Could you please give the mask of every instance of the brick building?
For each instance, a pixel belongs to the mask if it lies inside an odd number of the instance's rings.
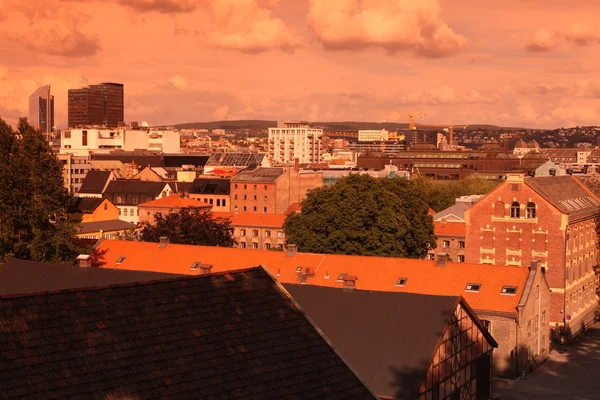
[[[285,235],[283,229],[283,225],[287,214],[242,213],[238,214],[222,212],[213,212],[214,218],[228,218],[234,230],[234,237],[238,244],[236,245],[240,248],[268,250],[278,250],[283,251],[285,243]]]
[[[139,218],[139,223],[147,222],[151,224],[155,223],[155,216],[160,213],[164,216],[171,213],[176,213],[185,208],[194,208],[196,209],[210,211],[213,205],[201,201],[197,199],[187,198],[182,194],[174,194],[172,195],[141,203],[137,205]]]
[[[552,292],[552,303],[548,319],[556,334],[563,331],[569,335],[575,334],[592,322],[597,304],[596,283],[593,267],[597,259],[596,218],[600,216],[600,200],[573,176],[558,176],[526,178],[522,175],[513,174],[508,176],[506,181],[470,208],[465,211],[467,248],[465,261],[472,263],[520,266],[527,266],[534,260],[540,260],[546,271],[546,276]]]
[[[231,179],[231,208],[233,212],[246,213],[259,213],[282,214],[293,203],[299,202],[306,197],[308,190],[323,187],[323,174],[315,172],[299,170],[292,168],[275,167],[277,168],[259,168],[242,172]]]

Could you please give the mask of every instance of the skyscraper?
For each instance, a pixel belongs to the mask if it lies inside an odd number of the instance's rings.
[[[34,128],[38,129],[48,137],[54,131],[54,97],[51,93],[51,89],[50,85],[46,85],[37,89],[29,98],[29,122]]]
[[[103,125],[109,127],[117,127],[119,123],[124,122],[124,88],[123,84],[115,83],[100,83],[102,84],[92,85],[78,89],[70,89],[68,92],[68,123],[69,127],[74,127],[96,125]]]

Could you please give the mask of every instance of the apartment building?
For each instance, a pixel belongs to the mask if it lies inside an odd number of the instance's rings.
[[[285,235],[283,229],[283,225],[287,215],[283,214],[240,213],[239,214],[220,212],[213,212],[213,216],[216,218],[228,219],[234,229],[234,237],[237,242],[237,247],[245,249],[262,250],[276,250],[283,251],[285,243]]]
[[[323,130],[310,127],[307,122],[297,121],[279,121],[277,127],[272,128],[268,128],[269,158],[275,163],[281,165],[292,165],[297,160],[301,163],[321,163],[323,158],[322,138]]]
[[[65,188],[69,190],[72,193],[77,194],[80,190],[84,180],[88,173],[93,168],[88,155],[59,154],[57,156],[62,165],[63,169],[62,171],[64,184]]]

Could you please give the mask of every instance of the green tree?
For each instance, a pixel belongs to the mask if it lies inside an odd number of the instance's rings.
[[[234,230],[230,223],[229,219],[217,218],[213,218],[212,212],[195,208],[183,208],[178,212],[165,215],[161,213],[156,214],[154,224],[144,223],[142,228],[140,237],[141,241],[154,242],[159,242],[160,237],[164,236],[168,238],[171,243],[180,244],[231,247],[237,243],[233,236]]]
[[[414,179],[425,191],[429,205],[434,211],[439,212],[455,204],[455,199],[461,196],[470,195],[478,195],[487,194],[498,186],[501,181],[492,181],[480,178],[474,175],[465,179],[449,181],[441,181],[429,179],[419,176]]]
[[[426,201],[425,193],[417,183],[403,178],[383,179],[373,178],[367,175],[351,175],[340,180],[333,186],[310,191],[307,197],[302,203],[302,213],[293,213],[286,218],[284,229],[288,243],[296,244],[299,250],[304,252],[421,258],[427,254],[429,248],[435,248],[435,240],[431,215],[427,215],[428,205]]]
[[[12,257],[37,261],[60,262],[72,262],[79,253],[89,252],[76,237],[76,224],[81,221],[81,216],[76,210],[74,199],[63,186],[62,167],[56,156],[52,153],[48,143],[40,133],[28,124],[26,119],[21,119],[16,132],[0,118],[0,262]]]

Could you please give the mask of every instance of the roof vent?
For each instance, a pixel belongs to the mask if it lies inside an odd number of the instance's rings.
[[[159,248],[165,248],[169,244],[169,240],[167,236],[161,236],[159,239]]]
[[[438,254],[437,257],[436,263],[436,267],[444,267],[447,265],[448,259],[448,255],[446,254]]]
[[[349,289],[351,290],[356,289],[356,284],[357,278],[358,277],[345,274],[341,277],[343,284],[343,289]]]
[[[297,245],[293,244],[288,244],[287,247],[287,256],[291,257],[296,255],[297,253]]]
[[[302,284],[306,284],[307,279],[310,277],[314,277],[315,273],[309,268],[308,267],[303,270],[302,267],[297,267],[300,268],[296,270],[298,273],[298,279],[301,283]]]
[[[196,271],[200,274],[207,274],[211,273],[212,269],[212,265],[210,264],[203,264],[200,262],[194,262],[190,268],[191,271]]]
[[[92,258],[90,255],[82,254],[77,257],[77,259],[79,267],[86,268],[91,267],[92,265]]]

